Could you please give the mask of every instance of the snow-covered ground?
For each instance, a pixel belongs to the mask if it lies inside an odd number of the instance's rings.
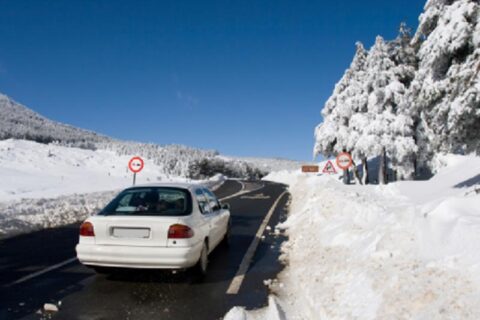
[[[119,156],[113,151],[100,150],[96,151],[42,144],[30,141],[20,140],[2,140],[0,144],[0,195],[0,202],[30,198],[55,197],[77,193],[81,193],[116,190],[132,185],[132,173],[128,171],[128,161],[133,156]],[[143,183],[154,182],[167,179],[162,173],[159,167],[149,160],[145,158],[145,169],[137,175],[137,183]]]
[[[238,160],[246,162],[254,166],[255,167],[268,172],[273,172],[285,170],[294,170],[300,167],[303,163],[299,161],[285,159],[279,158],[269,158],[247,157],[236,157],[220,155],[216,157],[228,161],[233,161]]]
[[[289,219],[276,228],[287,232],[289,239],[282,248],[286,266],[277,279],[271,281],[272,296],[268,308],[251,312],[236,307],[226,315],[226,319],[470,319],[480,319],[480,175],[480,157],[450,155],[437,158],[440,166],[444,166],[430,181],[409,181],[393,183],[386,186],[347,186],[340,183],[338,177],[310,175],[297,172],[281,172],[269,175],[266,179],[289,184],[292,197]]]
[[[62,226],[81,221],[85,219],[90,215],[97,212],[101,209],[113,198],[117,191],[100,192],[68,195],[54,198],[47,198],[25,199],[0,203],[0,238],[16,235],[42,229]]]
[[[83,220],[90,214],[99,210],[121,189],[131,186],[133,176],[127,167],[129,159],[134,155],[119,156],[114,151],[98,150],[94,151],[55,145],[47,145],[30,141],[9,139],[0,142],[0,238],[44,228],[59,226]],[[161,181],[185,181],[189,179],[164,175],[163,170],[151,160],[145,159],[145,169],[137,175],[137,184],[150,183]],[[201,181],[213,188],[219,185],[225,178],[218,174],[209,181]]]

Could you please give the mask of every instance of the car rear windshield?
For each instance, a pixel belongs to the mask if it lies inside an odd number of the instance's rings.
[[[180,216],[189,215],[192,211],[192,201],[189,191],[184,189],[167,187],[144,187],[140,188],[134,188],[128,189],[122,192],[99,213],[99,215],[136,216]]]

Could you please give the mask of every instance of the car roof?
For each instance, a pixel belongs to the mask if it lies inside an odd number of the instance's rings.
[[[142,184],[129,187],[128,189],[134,188],[151,187],[164,187],[177,188],[186,189],[190,190],[198,188],[208,188],[208,187],[202,184],[198,183],[175,182],[158,182],[156,183]]]

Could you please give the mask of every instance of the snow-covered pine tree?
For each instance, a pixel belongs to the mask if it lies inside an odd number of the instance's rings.
[[[365,150],[369,150],[370,155],[377,155],[380,159],[380,164],[378,174],[378,181],[382,184],[386,183],[386,161],[385,156],[387,146],[392,144],[393,137],[390,131],[390,124],[393,122],[394,114],[391,106],[387,104],[387,98],[386,89],[393,79],[393,72],[394,62],[390,59],[387,45],[382,37],[377,36],[374,46],[370,50],[366,63],[367,67],[365,86],[368,96],[367,111],[362,135],[358,141],[365,141],[370,143],[367,145],[360,145]]]
[[[396,48],[395,43],[391,44],[387,43],[379,36],[370,51],[366,62],[367,70],[365,85],[365,89],[368,95],[367,111],[358,122],[357,126],[363,125],[363,132],[356,145],[356,149],[362,150],[371,156],[379,156],[380,162],[378,178],[380,183],[386,183],[387,154],[392,161],[392,167],[397,170],[401,169],[407,158],[411,157],[416,151],[414,140],[410,129],[412,124],[407,114],[402,114],[399,106],[404,104],[404,96],[408,82],[408,73],[409,69],[404,66],[399,57],[395,56],[396,51],[391,48]]]
[[[393,71],[397,81],[397,90],[393,94],[397,96],[391,98],[392,102],[395,107],[395,118],[391,128],[395,135],[394,143],[391,147],[391,161],[396,177],[400,179],[412,179],[415,172],[415,160],[418,149],[416,144],[414,127],[415,123],[415,115],[412,111],[411,104],[407,97],[407,92],[414,78],[418,63],[415,49],[411,42],[411,31],[404,22],[399,27],[399,33],[396,39],[388,42],[390,50],[390,56],[395,65]],[[398,83],[402,84],[399,87]]]
[[[358,135],[353,134],[349,127],[349,123],[352,116],[357,110],[366,104],[366,100],[362,101],[360,93],[362,89],[361,80],[363,77],[364,69],[367,53],[362,44],[357,42],[355,55],[351,64],[335,87],[333,94],[327,101],[322,111],[322,115],[324,120],[315,130],[315,137],[316,141],[314,149],[314,156],[322,154],[328,157],[332,156],[340,152],[347,151],[352,152]]]
[[[480,152],[480,85],[479,81],[480,59],[480,5],[478,0],[429,0],[425,6],[425,11],[420,17],[420,23],[413,42],[418,49],[419,67],[411,87],[408,93],[409,99],[413,104],[413,109],[418,120],[416,127],[416,135],[420,149],[421,161],[424,166],[428,165],[428,161],[436,152],[445,152],[466,153],[474,151]]]
[[[367,70],[360,81],[365,89],[359,93],[360,101],[366,101],[365,107],[359,108],[352,118],[351,123],[352,131],[360,134],[354,149],[354,156],[362,158],[363,167],[367,166],[367,157],[374,157],[379,155],[384,155],[387,150],[394,170],[398,173],[401,178],[410,178],[413,171],[413,163],[412,158],[416,149],[413,137],[412,124],[409,113],[408,107],[404,102],[405,89],[409,86],[414,76],[416,63],[415,49],[410,45],[411,36],[409,30],[403,22],[400,26],[398,37],[392,41],[385,42],[380,36],[371,51],[366,65]],[[384,131],[375,129],[377,124],[384,127]],[[385,176],[385,166],[381,166],[382,170],[381,176]],[[379,103],[379,109],[373,108],[374,103]],[[363,172],[368,172],[367,168],[364,168]],[[365,175],[364,180],[369,179]],[[391,139],[386,139],[387,135]]]
[[[411,178],[417,163],[420,167],[428,167],[429,161],[436,152],[467,153],[480,151],[480,0],[428,0],[421,16],[419,27],[412,41],[403,24],[398,38],[387,43],[381,38],[377,38],[360,72],[352,66],[360,61],[358,51],[352,64],[336,87],[322,112],[325,121],[316,128],[315,154],[321,153],[328,156],[344,150],[352,152],[356,158],[379,156],[385,160],[388,154],[393,169],[403,178]],[[385,167],[381,166],[380,180],[385,176]],[[364,84],[359,90],[358,83]]]
[[[357,47],[356,54],[351,66],[353,72],[349,87],[345,92],[346,97],[345,101],[352,111],[352,115],[348,124],[349,130],[349,145],[353,147],[345,151],[347,151],[352,154],[353,159],[361,159],[362,163],[362,171],[363,175],[360,179],[355,161],[353,164],[354,176],[360,184],[368,184],[368,152],[362,149],[357,149],[356,145],[361,137],[364,127],[357,125],[359,118],[367,111],[368,95],[365,89],[364,83],[366,78],[366,64],[368,53],[360,42],[357,42],[356,47]]]

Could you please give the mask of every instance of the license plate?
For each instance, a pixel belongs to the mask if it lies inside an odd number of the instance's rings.
[[[113,230],[112,234],[114,237],[121,238],[149,238],[150,234],[150,229],[146,228],[113,228]]]

